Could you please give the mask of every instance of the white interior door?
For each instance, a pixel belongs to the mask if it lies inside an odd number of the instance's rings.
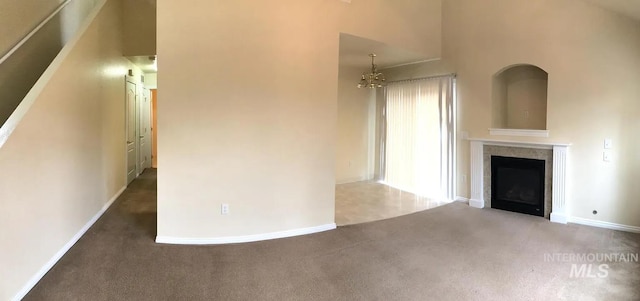
[[[126,130],[127,174],[127,184],[131,183],[137,176],[137,143],[136,126],[137,128],[136,120],[136,104],[137,88],[135,83],[127,81],[126,84],[126,113],[125,111],[126,116],[125,120],[126,126]]]
[[[149,119],[150,111],[150,91],[143,87],[142,100],[140,103],[139,116],[139,136],[138,169],[138,173],[142,173],[143,169],[150,167],[150,117]]]

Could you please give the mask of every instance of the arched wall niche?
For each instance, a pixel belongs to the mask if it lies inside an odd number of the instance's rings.
[[[492,99],[492,128],[499,129],[546,130],[547,118],[547,99],[548,73],[544,70],[534,65],[526,64],[517,64],[506,67],[499,71],[493,76]]]

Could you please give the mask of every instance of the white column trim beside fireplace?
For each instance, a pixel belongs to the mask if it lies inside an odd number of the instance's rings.
[[[566,224],[568,219],[567,215],[566,188],[567,161],[569,144],[555,143],[543,143],[499,140],[481,139],[469,139],[470,143],[470,163],[471,197],[469,201],[469,206],[477,208],[484,208],[484,184],[483,186],[484,166],[483,157],[484,145],[492,145],[531,148],[553,149],[552,192],[552,210],[549,218],[553,222]]]
[[[565,224],[567,223],[566,196],[566,184],[567,162],[568,146],[564,145],[553,145],[553,160],[552,183],[552,210],[550,216],[550,221]]]
[[[470,159],[471,165],[470,173],[471,185],[471,197],[469,201],[469,206],[477,208],[484,208],[484,203],[485,205],[483,194],[484,194],[483,189],[484,189],[483,182],[483,141],[477,140],[472,140],[471,142],[470,151],[471,155]]]

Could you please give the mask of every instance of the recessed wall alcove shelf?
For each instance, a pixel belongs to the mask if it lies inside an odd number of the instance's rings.
[[[547,119],[547,99],[548,73],[537,66],[525,64],[519,64],[504,68],[493,76],[492,87],[492,128],[489,129],[490,135],[513,136],[546,137],[550,135],[546,127]]]

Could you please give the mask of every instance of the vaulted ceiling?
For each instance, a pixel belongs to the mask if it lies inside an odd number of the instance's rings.
[[[347,34],[340,34],[340,66],[361,67],[365,68],[369,67],[371,63],[371,58],[367,55],[374,52],[377,56],[375,60],[377,65],[381,69],[404,64],[433,59],[420,54],[396,47],[391,46],[380,42],[367,39]]]

